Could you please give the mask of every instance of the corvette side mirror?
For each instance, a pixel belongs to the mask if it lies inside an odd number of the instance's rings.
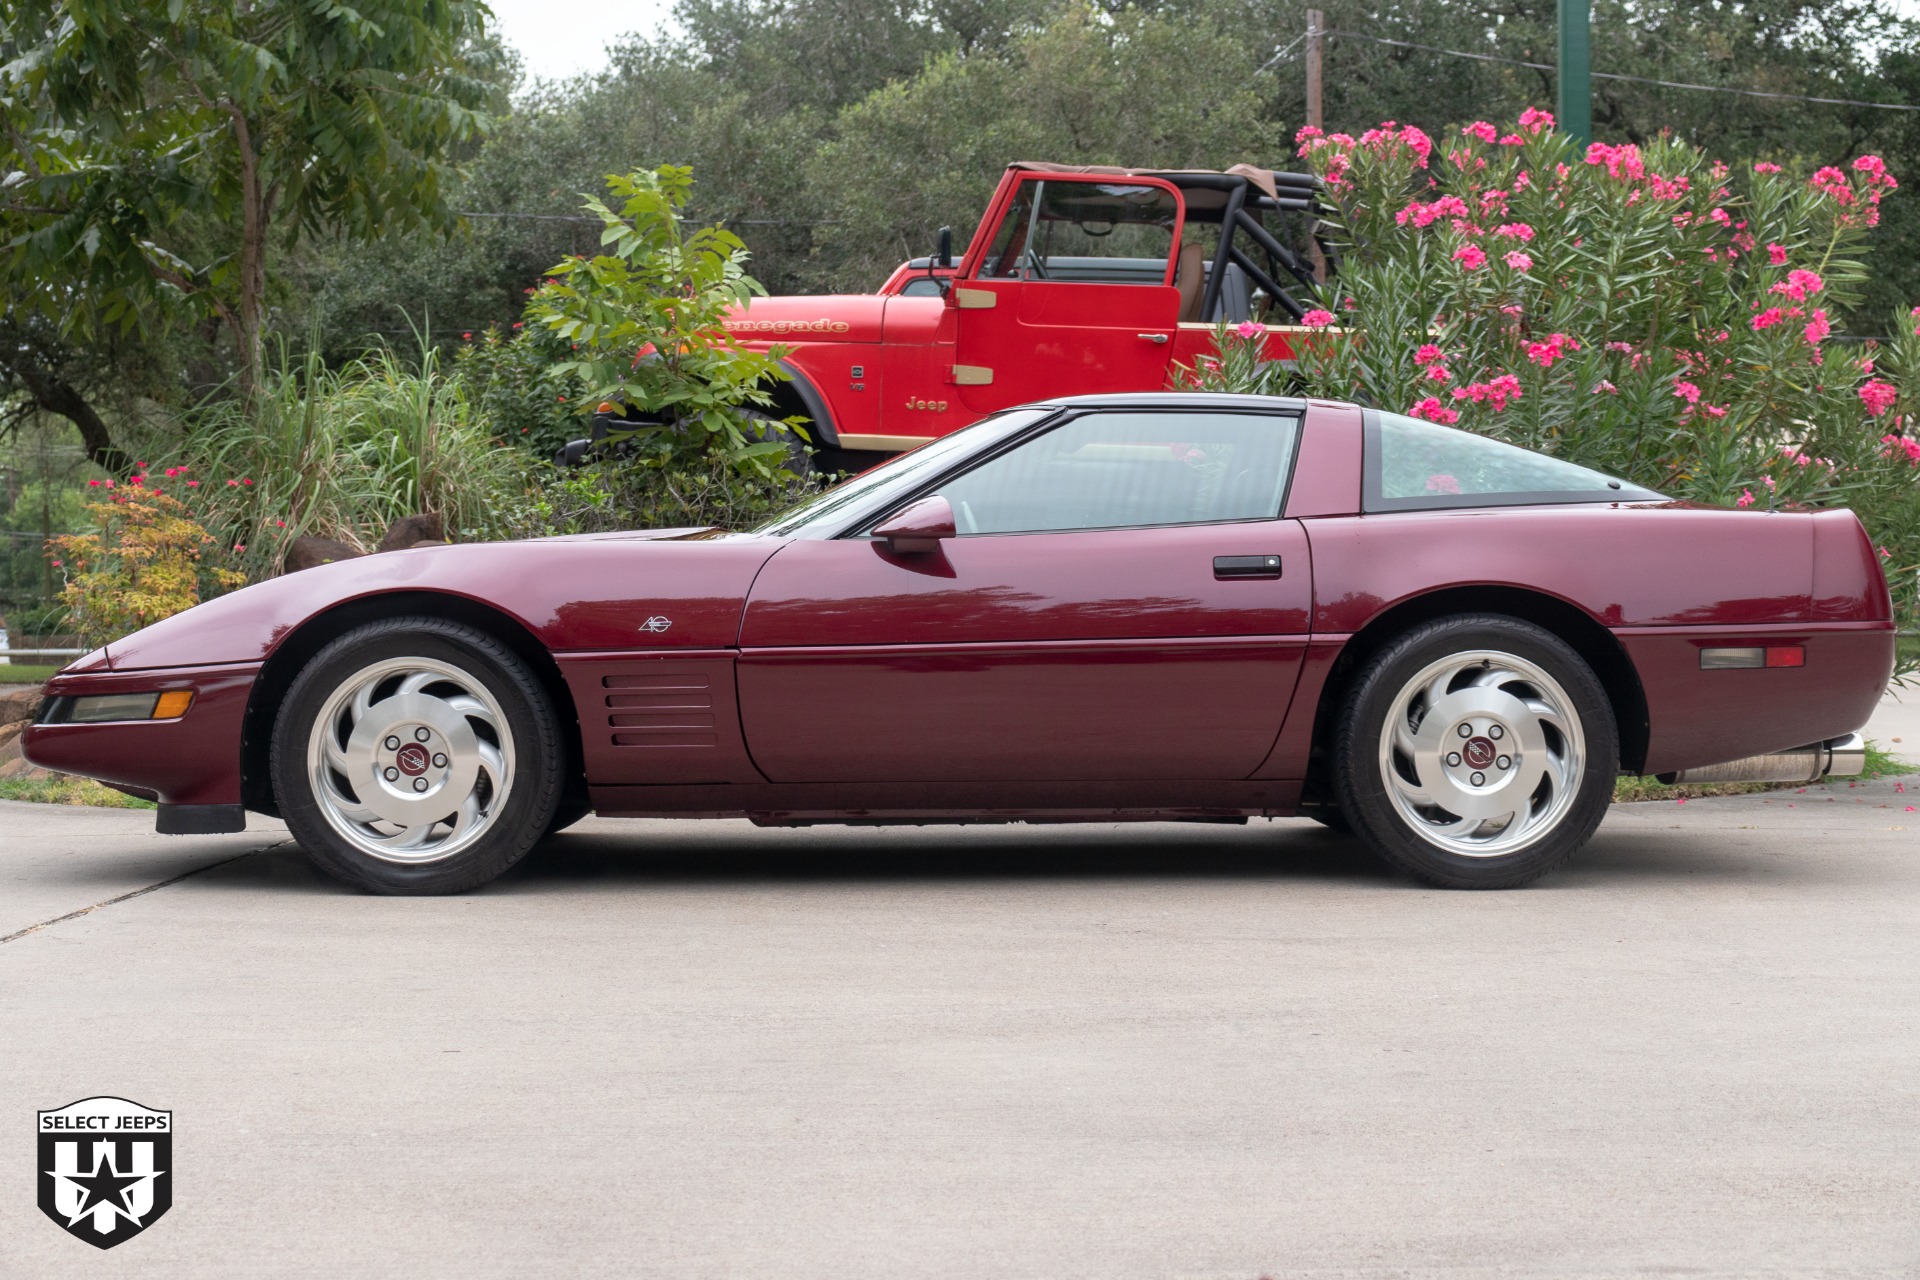
[[[922,554],[938,551],[941,540],[957,536],[954,514],[948,500],[937,494],[916,501],[879,524],[872,530],[874,537],[885,541],[889,550],[897,554]]]

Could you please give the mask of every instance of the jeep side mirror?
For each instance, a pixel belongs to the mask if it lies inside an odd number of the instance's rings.
[[[941,540],[958,536],[953,511],[947,499],[939,495],[933,495],[916,501],[874,527],[872,536],[885,542],[889,550],[897,554],[924,554],[939,550]]]
[[[935,267],[949,270],[953,264],[953,235],[951,226],[942,226],[939,231],[937,251],[935,257]]]

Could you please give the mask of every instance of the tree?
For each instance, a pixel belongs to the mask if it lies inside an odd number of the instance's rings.
[[[157,301],[207,309],[233,338],[240,392],[251,400],[260,382],[270,237],[292,246],[302,235],[330,229],[364,240],[420,227],[451,228],[452,151],[486,129],[489,86],[466,56],[487,15],[481,0],[364,0],[358,5],[277,0],[242,5],[209,0],[0,0],[0,115],[5,125],[0,167],[0,234],[9,310],[36,310],[83,337],[103,326],[129,324],[139,308]]]

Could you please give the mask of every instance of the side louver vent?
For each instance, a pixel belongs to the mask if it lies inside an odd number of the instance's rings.
[[[696,674],[663,674],[655,675],[608,675],[602,681],[612,740],[615,746],[688,748],[718,746],[712,692],[708,676]]]

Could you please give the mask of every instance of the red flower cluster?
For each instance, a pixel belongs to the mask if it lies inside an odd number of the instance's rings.
[[[1486,382],[1454,388],[1450,395],[1457,400],[1469,400],[1475,403],[1485,403],[1496,412],[1503,411],[1509,402],[1522,398],[1521,386],[1517,377],[1512,374],[1502,374]]]

